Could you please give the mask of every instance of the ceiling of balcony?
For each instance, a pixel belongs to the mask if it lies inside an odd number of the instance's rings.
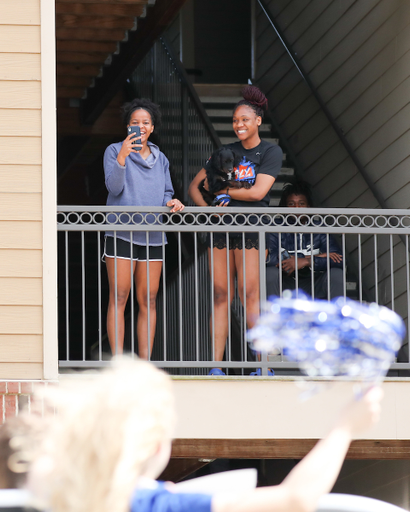
[[[137,30],[140,19],[146,17],[148,6],[154,4],[156,0],[90,0],[56,0],[56,42],[57,64],[57,98],[85,98],[86,89],[94,84],[95,78],[103,74],[103,69],[111,64],[114,55],[119,52],[120,42],[126,42],[129,37],[129,32]]]

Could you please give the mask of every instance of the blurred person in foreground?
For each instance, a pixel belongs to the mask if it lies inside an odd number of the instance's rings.
[[[58,414],[48,418],[42,445],[30,475],[30,487],[42,497],[44,507],[54,512],[244,512],[314,512],[320,496],[330,491],[336,479],[352,439],[375,423],[379,417],[382,392],[380,388],[373,388],[360,400],[353,400],[343,411],[326,438],[318,442],[311,452],[295,467],[280,485],[238,493],[218,493],[214,495],[179,492],[174,484],[155,481],[169,462],[175,423],[174,400],[170,378],[151,364],[140,360],[119,359],[114,361],[111,367],[98,374],[62,382],[58,389],[49,389],[45,399],[50,412],[58,403]]]

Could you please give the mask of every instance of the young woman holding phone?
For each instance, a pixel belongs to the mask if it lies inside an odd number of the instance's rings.
[[[137,321],[138,353],[141,358],[148,359],[152,350],[155,333],[156,317],[156,300],[162,268],[163,256],[162,232],[150,232],[147,246],[146,232],[117,231],[115,235],[113,231],[106,231],[104,255],[107,269],[109,285],[109,301],[107,317],[107,331],[112,352],[119,354],[123,353],[124,335],[124,313],[131,287],[131,280],[134,279],[139,311]],[[183,211],[184,205],[177,199],[173,199],[174,192],[170,176],[168,159],[149,138],[155,127],[159,126],[161,117],[159,106],[147,99],[136,99],[123,106],[123,117],[127,127],[140,127],[140,145],[134,143],[138,137],[132,132],[121,142],[109,145],[104,154],[105,183],[108,191],[107,206],[123,206],[125,210],[127,206],[169,206],[172,212]],[[149,261],[149,284],[147,280],[147,261]],[[114,215],[110,215],[112,222],[116,222]]]

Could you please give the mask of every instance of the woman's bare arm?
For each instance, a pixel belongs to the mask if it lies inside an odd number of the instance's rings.
[[[258,174],[256,178],[255,183],[250,189],[240,188],[241,189],[231,188],[222,190],[220,193],[228,193],[233,199],[237,200],[253,202],[262,200],[266,195],[274,184],[275,180],[272,176],[265,174]]]
[[[314,512],[320,497],[331,490],[336,480],[352,439],[368,428],[378,420],[380,413],[380,404],[383,394],[381,388],[373,388],[360,400],[354,400],[342,413],[338,422],[326,438],[318,442],[308,455],[293,469],[281,484],[277,486],[261,488],[238,495],[215,495],[212,501],[212,512]]]
[[[206,172],[203,167],[197,174],[191,183],[188,189],[188,193],[189,195],[196,205],[201,206],[208,206],[201,193],[198,187],[202,180],[206,179]]]

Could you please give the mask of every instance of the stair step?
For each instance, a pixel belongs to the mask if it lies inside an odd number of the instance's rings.
[[[200,99],[203,104],[222,104],[235,105],[244,98],[240,97],[242,96],[235,96],[237,97],[231,96],[200,96]]]
[[[194,87],[197,92],[199,96],[220,96],[222,92],[222,94],[226,96],[233,96],[238,97],[242,100],[241,91],[245,86],[247,84],[194,84]]]
[[[231,122],[232,120],[232,116],[233,114],[232,109],[217,109],[211,108],[213,109],[206,109],[206,113],[210,118],[215,117],[225,117],[230,118]]]
[[[294,168],[286,167],[282,167],[281,171],[280,171],[279,175],[286,176],[294,176],[295,172]]]
[[[222,145],[230,144],[231,143],[238,142],[238,139],[234,136],[230,137],[220,137],[220,142],[221,140]],[[274,138],[267,138],[263,137],[263,141],[264,140],[273,144],[276,145],[278,144],[278,139]]]

